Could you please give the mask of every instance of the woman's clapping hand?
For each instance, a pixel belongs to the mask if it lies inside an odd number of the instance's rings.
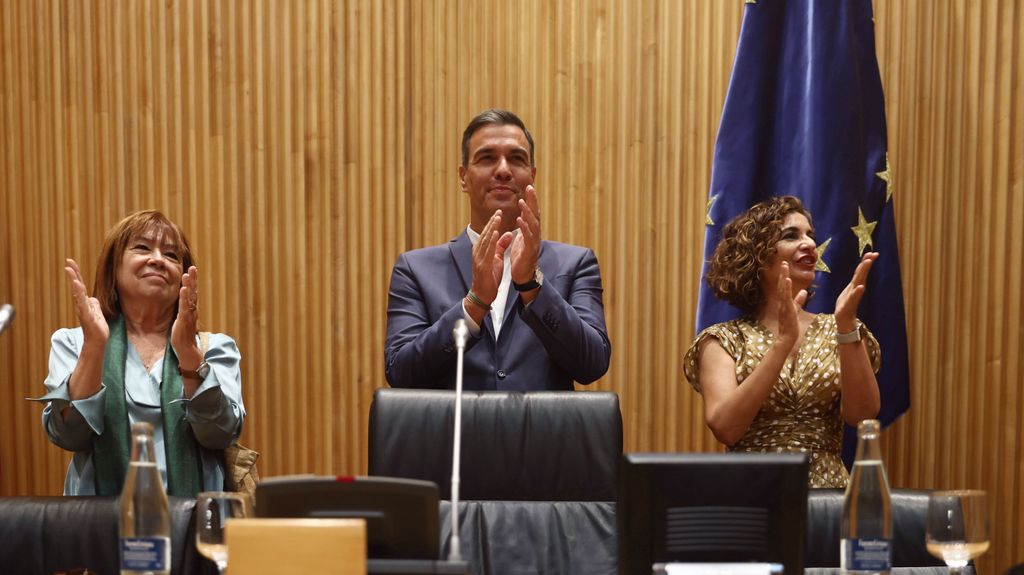
[[[861,261],[858,265],[850,282],[839,295],[836,302],[835,311],[837,330],[841,333],[847,333],[856,328],[856,314],[859,303],[866,289],[865,283],[873,263],[878,257],[878,252],[867,252],[863,256]]]
[[[69,258],[66,262],[65,270],[69,283],[76,315],[83,330],[85,343],[92,343],[104,345],[109,338],[110,330],[98,299],[88,295],[78,264],[74,260]]]

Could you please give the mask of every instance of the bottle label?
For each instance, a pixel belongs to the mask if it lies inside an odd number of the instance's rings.
[[[121,569],[127,571],[153,571],[160,572],[169,570],[169,539],[161,537],[135,537],[121,539]]]
[[[845,569],[851,571],[888,572],[891,568],[891,540],[882,538],[861,538],[844,540],[846,561]]]

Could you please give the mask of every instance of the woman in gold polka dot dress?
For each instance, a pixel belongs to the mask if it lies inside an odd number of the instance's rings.
[[[755,205],[725,226],[722,239],[713,254],[706,279],[718,297],[744,311],[744,317],[703,329],[684,357],[684,371],[687,379],[704,398],[706,423],[719,441],[731,451],[762,452],[805,452],[810,455],[810,487],[845,487],[849,476],[840,458],[843,420],[851,425],[876,416],[881,403],[875,374],[881,362],[878,341],[855,316],[871,266],[878,253],[865,253],[850,282],[837,299],[834,314],[814,314],[802,309],[814,278],[818,255],[810,214],[796,197],[782,196]]]

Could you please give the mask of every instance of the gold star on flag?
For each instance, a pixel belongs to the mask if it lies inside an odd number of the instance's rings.
[[[858,225],[850,228],[858,238],[859,248],[859,255],[863,255],[866,247],[873,247],[871,236],[878,222],[867,222],[860,208],[858,208]]]
[[[706,206],[706,212],[705,225],[714,225],[714,221],[712,219],[710,215],[711,209],[713,205],[718,198],[720,194],[715,194],[710,197],[707,201]]]
[[[745,4],[756,4],[756,0],[745,0]]]
[[[893,186],[890,170],[890,166],[888,156],[886,152],[886,161],[885,170],[881,172],[876,172],[876,176],[886,182],[886,201],[888,202],[891,198]]]
[[[825,251],[831,242],[831,238],[828,239],[816,248],[817,255],[817,259],[815,267],[815,271],[821,271],[825,273],[831,273],[831,270],[825,262],[823,256]]]

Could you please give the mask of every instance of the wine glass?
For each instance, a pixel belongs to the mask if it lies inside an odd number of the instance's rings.
[[[228,549],[225,540],[225,529],[227,521],[232,518],[242,518],[249,515],[249,501],[247,495],[231,492],[204,492],[198,494],[195,511],[196,523],[196,542],[198,551],[206,557],[215,562],[221,575],[225,573],[228,561]]]
[[[960,574],[970,560],[983,554],[989,548],[989,525],[985,490],[957,490],[955,491],[936,491],[929,495],[926,532],[926,544],[928,552],[943,560],[949,568],[950,574]]]

